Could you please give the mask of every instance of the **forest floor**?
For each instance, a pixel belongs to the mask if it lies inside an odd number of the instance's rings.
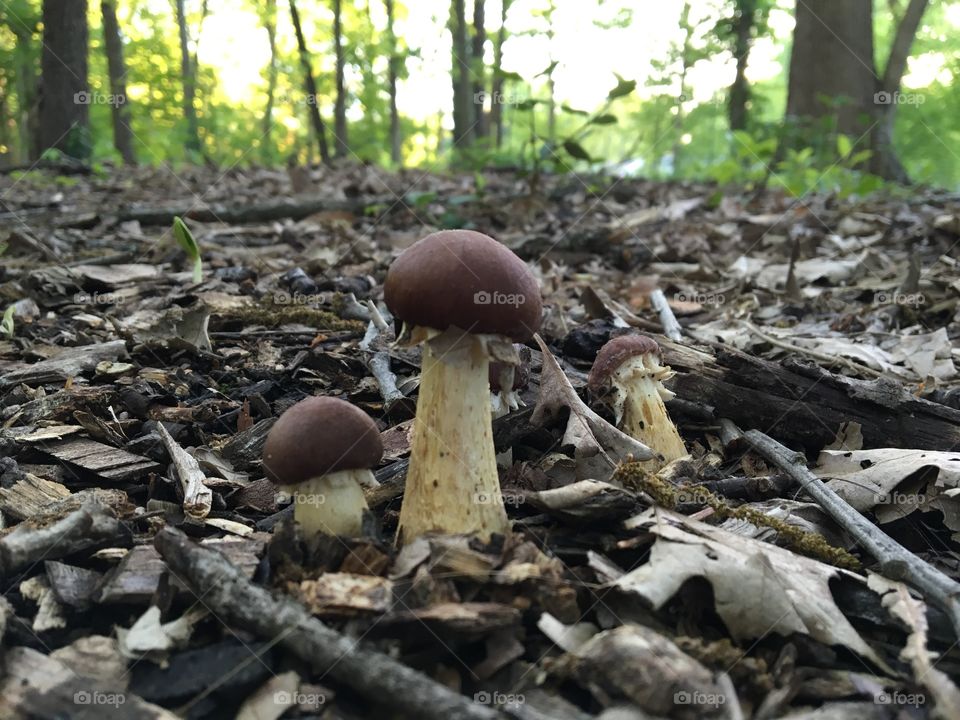
[[[862,200],[731,190],[705,184],[547,176],[535,191],[515,173],[446,174],[346,166],[333,170],[116,169],[99,176],[37,171],[0,177],[0,312],[12,305],[0,334],[0,632],[3,648],[0,717],[260,718],[299,717],[739,718],[960,717],[960,610],[960,196],[934,191]],[[419,352],[394,346],[393,329],[370,322],[390,260],[428,231],[465,226],[493,235],[530,263],[543,291],[542,345],[531,342],[523,407],[493,423],[512,535],[485,545],[465,537],[437,537],[394,548],[419,371]],[[375,520],[367,537],[304,543],[259,461],[266,433],[282,411],[311,394],[346,398],[377,421],[386,450],[368,501]],[[676,398],[667,404],[691,455],[653,477],[607,441],[605,414],[586,391],[586,375],[601,344],[626,331],[646,333],[660,341]],[[170,231],[174,215],[184,216],[203,253],[201,283]],[[387,357],[400,399],[370,367]],[[602,417],[570,432],[589,404]]]

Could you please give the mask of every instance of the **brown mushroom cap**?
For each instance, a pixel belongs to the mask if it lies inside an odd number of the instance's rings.
[[[311,479],[342,470],[366,469],[375,466],[382,457],[382,444],[377,426],[362,410],[343,400],[327,397],[310,397],[299,402],[284,412],[270,430],[263,449],[263,464],[268,479],[279,485],[294,485]]]
[[[445,230],[427,236],[406,249],[391,265],[384,284],[384,299],[390,311],[407,324],[441,330],[455,326],[474,334],[494,334],[506,336],[520,342],[530,339],[540,326],[542,307],[538,284],[527,265],[510,250],[489,236],[469,230]]]
[[[661,354],[661,349],[655,340],[643,335],[623,335],[610,340],[599,351],[590,372],[588,379],[588,389],[595,394],[600,394],[610,378],[624,362],[638,355],[654,353],[658,358]]]

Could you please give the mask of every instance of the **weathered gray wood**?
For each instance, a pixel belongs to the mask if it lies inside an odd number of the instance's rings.
[[[161,467],[158,463],[146,457],[85,438],[71,438],[58,442],[48,443],[43,446],[43,451],[59,460],[113,481],[134,480],[144,478],[148,473],[160,471]]]
[[[55,357],[15,370],[10,371],[0,377],[0,389],[22,383],[32,385],[63,380],[93,370],[102,361],[113,361],[126,356],[126,345],[123,339],[104,343],[68,348]]]

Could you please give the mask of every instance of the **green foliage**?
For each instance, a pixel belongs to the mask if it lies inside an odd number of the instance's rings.
[[[196,285],[202,282],[202,260],[200,248],[193,235],[183,220],[179,216],[174,218],[173,225],[173,235],[178,243],[193,263],[193,281]]]

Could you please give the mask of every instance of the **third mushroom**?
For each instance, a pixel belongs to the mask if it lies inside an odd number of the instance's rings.
[[[539,327],[542,308],[538,283],[525,263],[506,247],[484,234],[466,230],[447,230],[428,235],[403,252],[393,263],[385,280],[384,297],[389,310],[405,324],[399,341],[422,344],[421,381],[404,496],[397,533],[404,544],[426,533],[475,533],[484,539],[510,531],[500,491],[492,432],[488,372],[491,359],[516,365],[519,361],[513,343],[529,340]]]
[[[649,447],[658,456],[647,464],[654,473],[668,463],[687,454],[683,441],[667,412],[664,402],[675,396],[662,383],[674,375],[670,368],[661,364],[661,349],[654,339],[641,335],[624,335],[608,341],[598,353],[589,376],[588,387],[595,398],[607,400],[613,407],[616,424],[625,432]]]

